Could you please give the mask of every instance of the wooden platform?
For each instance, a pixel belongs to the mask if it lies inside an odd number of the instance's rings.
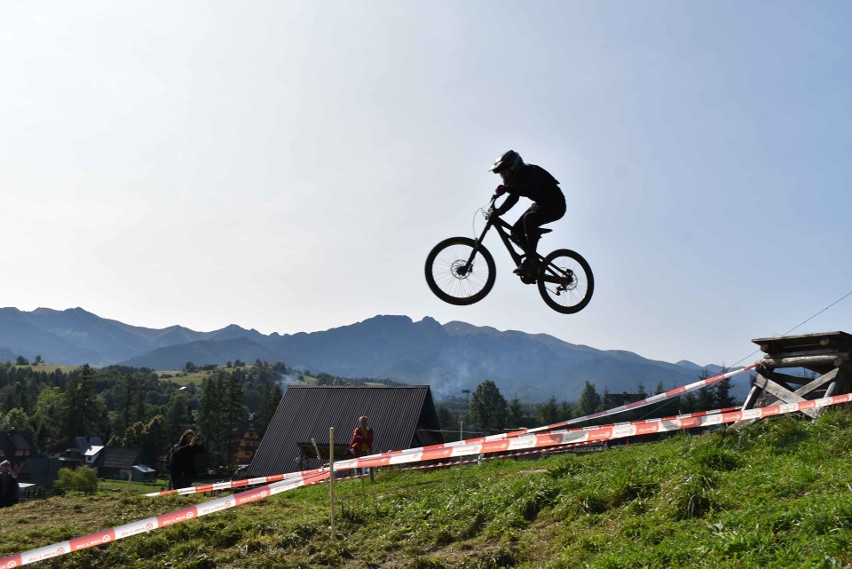
[[[770,398],[772,404],[795,403],[806,400],[827,397],[852,391],[852,365],[849,358],[852,353],[852,335],[838,331],[813,334],[752,339],[765,354],[752,387],[743,405],[743,410],[765,405]],[[777,369],[792,368],[809,370],[804,376],[781,373]],[[812,409],[803,412],[814,418],[819,415],[820,410]],[[754,421],[735,422],[734,427],[741,426]]]

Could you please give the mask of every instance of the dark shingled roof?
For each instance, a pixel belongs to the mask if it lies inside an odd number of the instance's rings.
[[[101,451],[100,465],[99,466],[103,468],[120,469],[128,469],[138,462],[142,451],[138,448],[106,447]]]
[[[248,469],[247,477],[265,476],[296,471],[300,468],[297,460],[302,454],[298,443],[309,443],[313,437],[318,444],[327,447],[329,442],[329,428],[334,427],[335,446],[348,444],[360,416],[368,416],[368,423],[374,430],[374,453],[419,447],[443,442],[429,386],[373,387],[326,386],[320,387],[290,386],[285,393]]]

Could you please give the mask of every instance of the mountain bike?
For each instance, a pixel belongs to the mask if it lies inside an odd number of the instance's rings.
[[[481,301],[494,287],[496,276],[496,266],[492,255],[483,244],[484,237],[493,226],[516,265],[520,267],[524,254],[521,244],[512,237],[510,224],[494,213],[497,196],[493,196],[485,213],[486,224],[478,239],[463,237],[451,237],[440,242],[428,254],[425,265],[425,275],[428,286],[439,299],[454,305],[469,305]],[[543,300],[551,309],[564,314],[576,313],[585,308],[591,299],[594,289],[594,277],[588,262],[577,252],[567,249],[558,249],[545,256],[537,254],[538,269],[535,275],[521,275],[522,281],[528,284],[536,284]],[[540,229],[540,235],[550,233],[551,229]]]

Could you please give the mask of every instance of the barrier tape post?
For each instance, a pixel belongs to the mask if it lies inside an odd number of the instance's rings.
[[[335,474],[334,469],[334,427],[330,427],[329,432],[329,470],[330,474],[329,479],[330,511],[331,538],[332,544],[334,544],[335,536],[335,509],[334,486],[334,478]]]

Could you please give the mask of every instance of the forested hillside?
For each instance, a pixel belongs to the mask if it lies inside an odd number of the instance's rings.
[[[0,430],[15,429],[32,433],[39,455],[63,451],[75,436],[100,437],[108,446],[141,447],[146,464],[160,468],[166,450],[188,426],[203,432],[208,452],[203,457],[204,463],[213,468],[232,468],[237,444],[250,423],[262,437],[289,382],[313,385],[401,385],[395,381],[366,378],[343,378],[323,373],[312,375],[310,370],[295,370],[280,362],[273,364],[257,361],[250,366],[238,360],[220,365],[197,366],[188,361],[181,370],[166,372],[117,366],[103,368],[55,366],[40,361],[30,362],[19,356],[15,362],[0,363]],[[606,409],[650,395],[641,384],[635,394],[600,393],[594,385],[587,381],[576,400],[550,398],[540,403],[521,400],[517,396],[507,399],[494,381],[484,380],[473,389],[452,397],[436,398],[436,406],[445,441],[476,434],[489,435],[517,428],[551,424]],[[661,404],[624,414],[626,420],[727,407],[735,403],[729,379],[716,385]],[[664,391],[660,381],[652,393]],[[705,369],[696,379],[709,377]]]
[[[231,367],[208,366],[204,370],[188,364],[189,369],[174,373],[158,373],[151,370],[112,366],[100,369],[85,365],[76,368],[52,366],[47,364],[21,365],[14,363],[0,364],[0,430],[13,429],[32,432],[39,454],[64,450],[69,441],[78,436],[97,436],[109,445],[142,448],[147,464],[156,467],[168,445],[176,441],[183,429],[194,425],[203,432],[208,449],[207,460],[211,465],[230,466],[230,456],[250,419],[262,433],[272,416],[282,395],[280,376],[288,371],[285,365],[258,362],[251,367],[236,361]]]

